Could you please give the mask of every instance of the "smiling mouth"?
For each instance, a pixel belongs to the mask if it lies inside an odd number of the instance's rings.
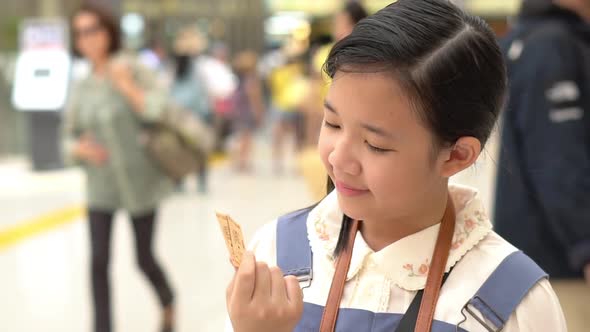
[[[346,196],[359,196],[367,193],[370,191],[367,189],[360,189],[349,186],[341,182],[336,182],[335,185],[339,193],[340,193]]]

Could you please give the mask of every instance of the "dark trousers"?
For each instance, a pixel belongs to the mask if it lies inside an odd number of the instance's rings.
[[[108,332],[112,331],[110,286],[109,277],[109,268],[111,241],[111,236],[114,212],[90,210],[89,215],[92,259],[92,289],[94,308],[94,326],[96,332]],[[153,244],[154,225],[156,213],[152,212],[146,215],[132,218],[132,222],[135,239],[137,261],[140,268],[154,288],[163,307],[170,305],[173,300],[172,291],[163,272],[153,254]]]

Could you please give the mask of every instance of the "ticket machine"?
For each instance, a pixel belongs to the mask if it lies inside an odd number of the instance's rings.
[[[71,60],[69,49],[68,28],[67,23],[61,19],[30,19],[24,21],[20,29],[20,49],[16,64],[14,84],[12,94],[12,103],[15,109],[28,113],[31,157],[34,169],[39,170],[55,169],[61,167],[60,136],[61,113],[66,103],[70,76]]]

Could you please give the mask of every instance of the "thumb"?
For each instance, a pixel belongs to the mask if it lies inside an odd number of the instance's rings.
[[[298,308],[301,307],[301,311],[303,307],[303,293],[301,288],[299,282],[296,277],[292,276],[286,276],[285,278],[287,297],[290,303]]]
[[[228,307],[229,310],[229,306],[234,287],[235,281],[235,273],[234,276],[229,284],[226,289],[226,304]]]

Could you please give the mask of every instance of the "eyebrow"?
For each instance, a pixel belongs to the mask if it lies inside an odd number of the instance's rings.
[[[326,100],[324,100],[324,107],[330,111],[337,114],[337,112],[335,108]]]
[[[371,132],[379,136],[392,139],[397,139],[397,137],[388,131],[386,130],[373,125],[363,123],[361,126],[363,128],[370,132]],[[338,114],[338,113],[334,107],[326,100],[324,102],[324,107],[331,112]]]

